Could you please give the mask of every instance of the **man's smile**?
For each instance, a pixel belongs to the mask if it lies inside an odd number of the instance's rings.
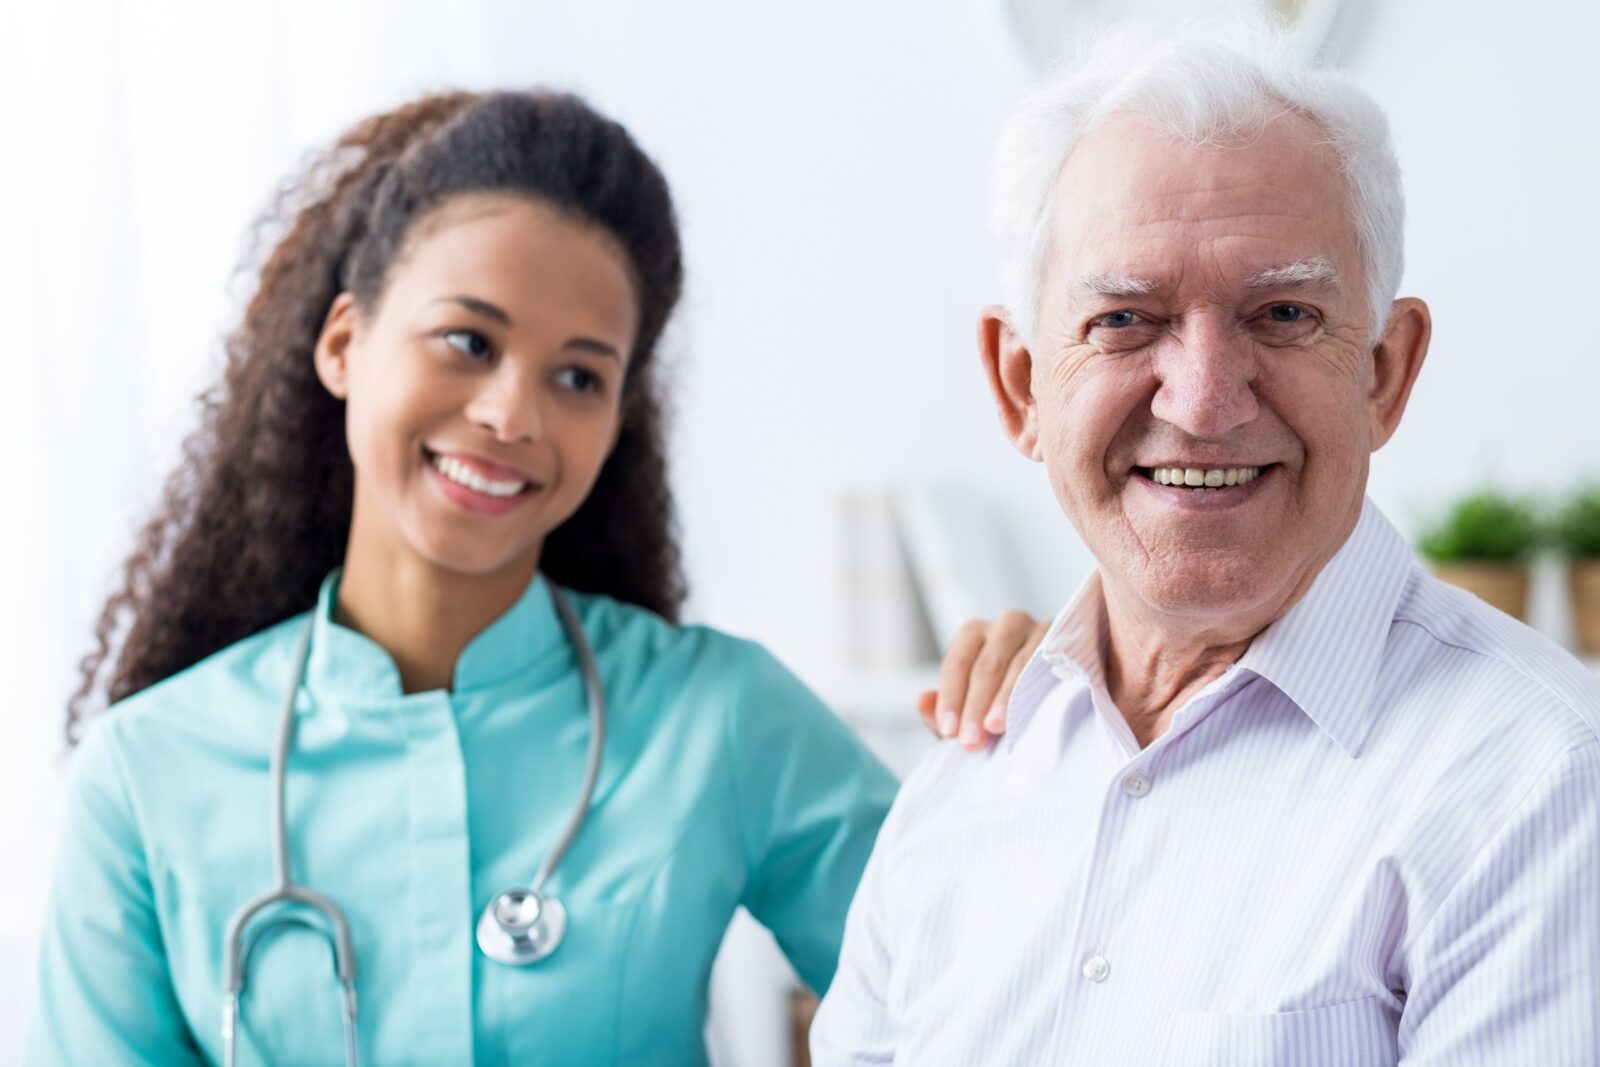
[[[1264,468],[1259,466],[1215,467],[1160,466],[1135,468],[1139,474],[1160,484],[1193,488],[1216,488],[1248,483],[1258,477]]]
[[[1166,503],[1192,509],[1214,510],[1244,503],[1278,480],[1282,465],[1277,462],[1262,465],[1223,467],[1219,466],[1199,467],[1183,466],[1135,467],[1130,482],[1153,494]]]

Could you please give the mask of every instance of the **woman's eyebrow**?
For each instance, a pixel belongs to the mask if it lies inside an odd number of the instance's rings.
[[[505,326],[510,326],[512,321],[508,313],[492,303],[467,295],[454,295],[440,298],[431,303],[455,303],[466,309],[482,316],[496,321]]]
[[[621,353],[613,346],[603,341],[588,337],[578,336],[568,340],[564,347],[570,349],[576,349],[597,355],[609,357],[621,361]]]

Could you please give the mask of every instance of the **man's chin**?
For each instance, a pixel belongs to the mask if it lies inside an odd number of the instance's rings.
[[[1205,560],[1186,565],[1179,563],[1149,569],[1134,577],[1131,587],[1148,609],[1173,618],[1200,621],[1211,618],[1221,622],[1251,618],[1268,606],[1283,584],[1274,582],[1256,554],[1222,554],[1210,552]]]

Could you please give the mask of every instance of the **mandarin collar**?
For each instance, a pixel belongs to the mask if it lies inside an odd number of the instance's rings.
[[[511,607],[466,643],[454,667],[452,694],[463,694],[491,689],[519,676],[566,644],[551,597],[547,578],[537,573]],[[323,580],[313,612],[311,653],[305,676],[313,694],[337,695],[346,702],[360,704],[391,704],[404,698],[400,675],[392,656],[374,640],[334,620],[333,613],[343,568],[335,568]]]

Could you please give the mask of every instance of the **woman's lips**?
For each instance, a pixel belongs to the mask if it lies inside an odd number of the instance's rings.
[[[463,464],[484,478],[497,481],[519,481],[537,484],[537,480],[521,469],[512,466],[500,464],[468,452],[447,447],[435,449],[424,446],[424,452],[430,462],[444,457]]]
[[[467,457],[454,453],[442,456],[425,449],[428,476],[444,496],[459,507],[477,514],[496,516],[505,514],[521,506],[542,487],[539,483],[529,480],[518,471],[483,461],[468,462],[478,457]],[[463,479],[480,480],[480,488],[463,483]],[[521,487],[507,495],[506,490],[518,482]]]

